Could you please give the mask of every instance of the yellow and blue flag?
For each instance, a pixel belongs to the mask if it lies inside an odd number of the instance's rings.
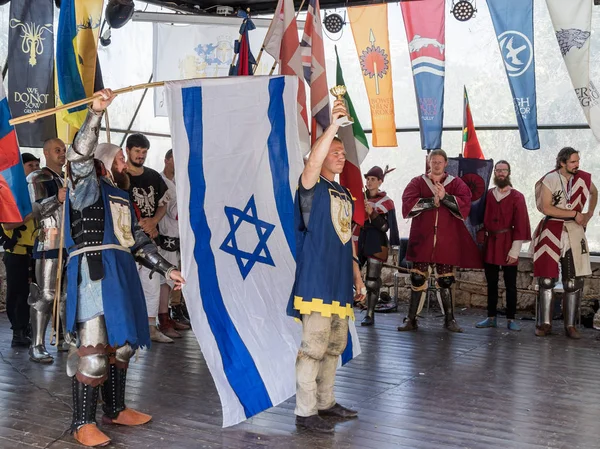
[[[103,4],[103,0],[63,0],[60,11],[56,51],[56,68],[58,92],[58,104],[65,104],[91,96],[94,92],[97,69],[97,48]],[[66,125],[70,125],[70,135],[81,127],[85,118],[87,109],[85,105],[60,112],[57,116],[57,129],[60,137],[67,142],[71,141],[66,132]]]

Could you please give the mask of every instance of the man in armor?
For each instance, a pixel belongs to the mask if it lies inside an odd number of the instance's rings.
[[[384,180],[385,175],[394,170],[386,168],[385,172],[379,166],[374,166],[365,174],[366,184],[366,202],[365,206],[367,219],[360,231],[358,242],[358,254],[361,265],[367,264],[365,284],[367,289],[367,313],[361,323],[362,326],[369,326],[374,324],[374,313],[379,297],[380,289],[382,284],[381,275],[382,268],[388,257],[389,246],[399,246],[400,242],[394,204],[384,191],[379,190]],[[388,241],[387,231],[391,233]]]
[[[45,348],[45,336],[48,324],[52,314],[58,271],[64,267],[58,267],[58,259],[63,205],[66,195],[66,188],[63,184],[63,169],[66,151],[64,142],[59,139],[49,139],[44,144],[43,150],[46,161],[45,167],[30,174],[27,178],[33,210],[33,215],[39,222],[39,234],[34,246],[33,255],[35,262],[35,277],[36,283],[31,283],[29,299],[31,326],[31,344],[29,350],[29,359],[38,363],[53,363],[53,358]]]
[[[402,208],[404,218],[412,218],[406,260],[414,262],[411,271],[411,294],[408,315],[403,326],[398,327],[398,331],[416,331],[418,327],[417,322],[417,314],[422,294],[426,290],[430,266],[434,265],[445,319],[443,327],[453,332],[462,332],[454,317],[451,287],[455,280],[454,273],[454,266],[465,268],[482,268],[481,256],[477,246],[467,229],[464,220],[469,215],[471,203],[471,191],[463,181],[445,172],[448,163],[446,154],[442,149],[431,151],[429,158],[430,172],[412,179],[403,193]]]
[[[147,236],[137,222],[127,191],[128,181],[124,156],[121,148],[110,144],[97,144],[103,112],[114,99],[111,89],[103,89],[94,100],[83,125],[67,153],[69,173],[69,192],[65,205],[67,211],[65,223],[66,235],[65,241],[69,256],[67,267],[67,330],[77,333],[77,345],[71,346],[67,363],[67,374],[72,377],[73,399],[73,413],[72,430],[77,441],[86,446],[102,446],[110,443],[110,438],[98,429],[95,416],[99,391],[102,386],[104,424],[140,425],[149,421],[152,417],[125,407],[125,389],[128,364],[136,349],[150,345],[147,311],[135,260],[157,273],[175,282],[174,288],[179,289],[184,281],[179,271],[158,254],[157,248]]]
[[[536,336],[548,336],[552,331],[552,309],[553,289],[558,278],[558,263],[561,267],[564,291],[563,312],[565,333],[569,338],[580,339],[580,334],[575,326],[583,285],[583,277],[592,275],[589,253],[585,231],[587,224],[592,217],[598,201],[598,193],[589,173],[579,170],[579,152],[570,147],[564,147],[557,155],[556,168],[542,177],[535,185],[536,206],[545,216],[539,224],[534,234],[534,276],[538,277],[539,287],[539,295],[536,314]],[[588,212],[582,212],[589,199]]]

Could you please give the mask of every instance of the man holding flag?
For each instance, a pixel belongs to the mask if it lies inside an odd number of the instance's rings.
[[[344,407],[336,402],[333,390],[338,359],[346,347],[348,338],[348,318],[354,318],[352,283],[356,292],[355,300],[363,301],[367,291],[362,280],[355,247],[352,243],[352,197],[349,191],[334,180],[336,175],[342,172],[345,162],[345,152],[343,144],[335,135],[340,126],[335,123],[338,118],[347,115],[344,103],[338,99],[334,105],[331,124],[315,143],[301,176],[295,201],[296,257],[296,275],[287,313],[302,320],[302,341],[296,363],[296,425],[313,431],[329,433],[334,431],[333,425],[320,417],[325,416],[348,418],[357,416],[357,412]]]

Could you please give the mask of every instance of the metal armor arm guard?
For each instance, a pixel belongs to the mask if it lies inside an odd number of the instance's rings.
[[[96,112],[88,107],[88,113],[82,126],[75,137],[73,144],[67,151],[67,160],[72,164],[72,168],[71,172],[74,184],[76,184],[78,180],[87,177],[94,169],[93,159],[97,143],[102,120],[103,112]]]
[[[451,212],[454,215],[458,218],[462,219],[465,217],[462,217],[458,203],[455,197],[451,195],[448,194],[447,193],[441,201],[441,205],[442,204],[448,208]]]
[[[375,213],[370,216],[371,224],[377,228],[384,233],[388,231],[389,227],[387,219],[385,215]]]
[[[419,200],[412,209],[409,213],[407,218],[412,218],[427,210],[433,209],[436,207],[434,202],[434,198],[420,198]]]
[[[58,201],[58,196],[54,195],[52,197],[46,198],[40,201],[32,202],[32,210],[35,218],[39,220],[39,219],[43,219],[54,215],[55,211],[63,204]]]
[[[169,280],[170,273],[177,268],[170,263],[159,254],[157,246],[152,241],[144,232],[137,222],[134,227],[134,235],[135,243],[131,250],[131,251],[137,261],[143,266],[151,270],[150,279],[155,272],[157,272]]]

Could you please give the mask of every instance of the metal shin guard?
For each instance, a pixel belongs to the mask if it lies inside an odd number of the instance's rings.
[[[567,336],[574,339],[579,339],[581,337],[575,326],[577,321],[577,317],[580,307],[580,299],[583,286],[583,280],[580,278],[572,278],[563,283],[565,292],[563,302],[564,327]]]
[[[31,331],[32,332],[31,339],[31,345],[29,349],[29,357],[31,361],[39,363],[53,363],[53,357],[48,352],[45,346],[45,335],[51,317],[50,313],[43,312],[38,310],[32,306],[30,309]]]
[[[440,289],[440,295],[442,304],[444,311],[445,316],[444,321],[444,327],[452,332],[462,333],[463,329],[459,327],[455,319],[454,314],[454,308],[452,295],[450,287],[444,287]]]
[[[404,321],[403,325],[398,327],[398,331],[412,331],[418,329],[417,316],[417,312],[422,294],[423,292],[419,290],[412,290],[409,305],[408,314]]]
[[[375,308],[379,299],[379,295],[382,282],[380,277],[383,265],[383,261],[373,258],[369,258],[367,262],[366,278],[367,298],[367,312],[365,317],[361,323],[364,326],[374,324],[374,316]]]
[[[541,277],[538,282],[539,286],[539,295],[537,303],[536,318],[536,329],[535,334],[538,336],[545,336],[551,333],[552,323],[552,313],[553,289],[557,281],[553,278]]]
[[[77,430],[82,426],[86,424],[96,424],[96,412],[99,387],[95,387],[78,381],[76,377],[72,377],[73,409],[73,418],[71,428],[71,433]]]
[[[115,364],[110,364],[109,369],[108,377],[102,386],[102,397],[104,404],[102,408],[106,416],[112,419],[116,419],[121,411],[125,410],[125,389],[127,368],[120,368]]]

